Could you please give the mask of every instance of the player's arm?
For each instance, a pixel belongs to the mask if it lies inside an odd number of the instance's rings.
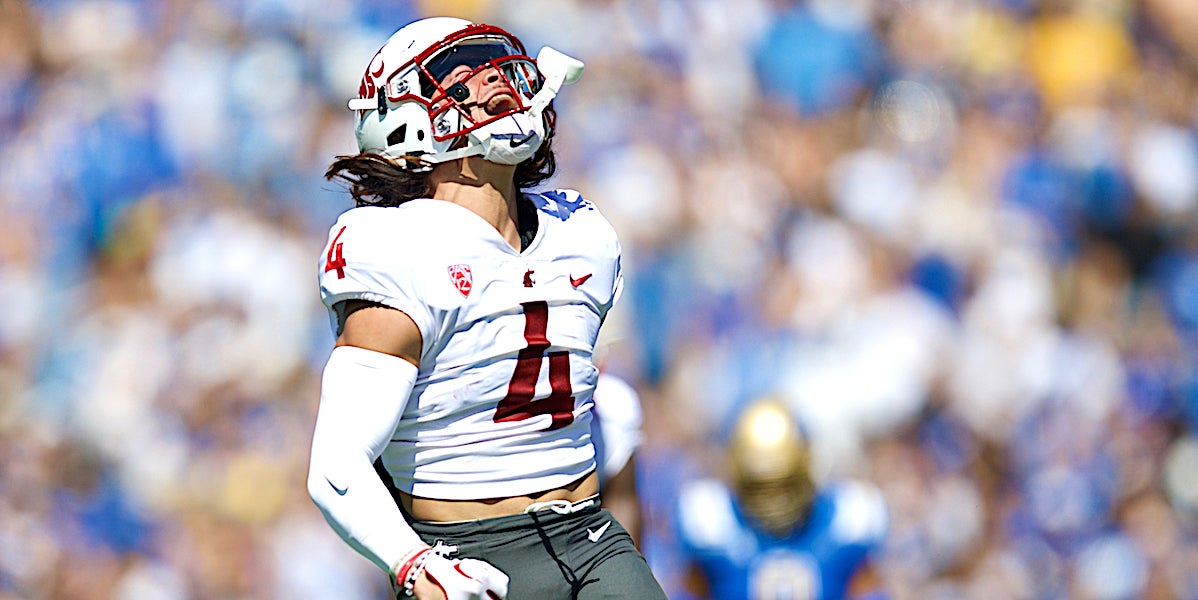
[[[449,560],[433,553],[408,524],[372,465],[387,446],[401,417],[416,380],[422,339],[418,327],[404,312],[376,305],[358,304],[340,312],[343,318],[340,336],[324,370],[320,403],[313,437],[307,487],[312,498],[334,530],[354,549],[389,573],[398,591],[412,591],[417,599],[473,599],[506,596],[508,577],[488,564],[477,560]]]

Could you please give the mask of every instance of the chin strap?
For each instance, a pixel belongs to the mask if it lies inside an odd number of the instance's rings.
[[[483,155],[483,149],[476,145],[472,145],[455,150],[438,153],[435,155],[421,156],[420,160],[425,163],[431,165],[476,155]]]

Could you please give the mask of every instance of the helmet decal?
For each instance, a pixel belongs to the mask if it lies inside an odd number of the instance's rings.
[[[376,95],[378,87],[376,82],[382,75],[385,69],[385,63],[382,56],[381,49],[372,59],[371,63],[364,74],[359,87],[359,97],[364,98],[370,98]]]

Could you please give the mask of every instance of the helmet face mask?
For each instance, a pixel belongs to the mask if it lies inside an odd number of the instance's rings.
[[[811,506],[815,490],[810,474],[803,468],[797,467],[789,471],[772,476],[763,476],[759,474],[742,474],[734,481],[734,487],[742,508],[762,528],[772,534],[781,537],[796,529],[805,519]]]
[[[461,136],[500,119],[529,109],[532,98],[541,86],[540,75],[531,59],[519,57],[506,57],[502,59],[488,61],[457,76],[452,83],[443,78],[437,83],[429,85],[433,88],[429,111],[434,124],[434,137],[440,140]],[[471,90],[480,90],[489,85],[487,80],[495,80],[511,99],[510,108],[492,115],[476,108],[479,100]]]
[[[350,101],[350,108],[358,112],[356,134],[360,152],[374,152],[406,160],[399,164],[415,171],[427,170],[437,163],[477,154],[500,164],[516,164],[531,157],[552,132],[542,114],[562,82],[547,89],[537,61],[527,56],[520,41],[500,28],[451,18],[438,17],[417,21],[397,31],[378,52],[364,74],[357,98]]]

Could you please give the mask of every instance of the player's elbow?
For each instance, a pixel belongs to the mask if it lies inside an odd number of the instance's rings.
[[[313,453],[310,462],[307,477],[307,489],[309,496],[316,505],[323,510],[327,509],[330,505],[337,502],[338,498],[344,496],[348,486],[343,483],[339,484],[343,476],[338,474],[344,470],[335,468],[339,461],[330,460],[319,453]]]
[[[318,425],[318,431],[313,437],[309,460],[309,465],[306,484],[309,496],[322,510],[338,502],[338,498],[343,497],[349,487],[344,481],[362,468],[358,463],[366,458],[358,449],[335,436],[327,435],[327,430],[321,430]]]
[[[352,482],[357,482],[354,487],[375,474],[366,454],[357,449],[349,449],[335,445],[322,444],[314,444],[310,459],[306,485],[309,496],[316,505],[326,512],[332,506],[343,504]]]

